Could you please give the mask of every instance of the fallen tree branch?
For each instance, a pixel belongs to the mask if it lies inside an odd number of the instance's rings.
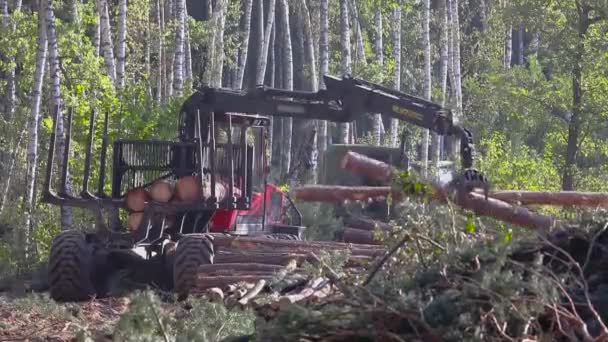
[[[523,205],[544,205],[567,206],[605,207],[608,207],[608,193],[581,192],[573,191],[561,191],[557,192],[539,191],[502,190],[491,192],[488,196],[505,202]]]

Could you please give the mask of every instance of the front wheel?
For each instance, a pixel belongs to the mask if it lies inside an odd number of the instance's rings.
[[[89,299],[96,294],[95,288],[91,280],[91,263],[93,255],[92,249],[87,242],[83,233],[76,231],[66,231],[59,234],[54,238],[50,252],[49,263],[49,278],[50,294],[53,299],[57,301],[84,301]]]
[[[214,254],[213,238],[207,234],[188,234],[179,240],[174,254],[173,273],[173,279],[174,291],[181,296],[187,296],[196,285],[198,269],[200,265],[213,264]]]

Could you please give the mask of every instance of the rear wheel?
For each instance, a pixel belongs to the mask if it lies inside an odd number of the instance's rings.
[[[174,290],[181,296],[187,296],[196,284],[197,273],[199,265],[209,264],[213,264],[214,254],[213,239],[210,235],[204,234],[188,234],[179,240],[174,254],[173,275]]]
[[[56,236],[53,241],[50,253],[49,262],[49,278],[50,294],[53,299],[57,301],[82,301],[90,299],[96,292],[91,280],[91,270],[92,250],[88,244],[83,233],[76,231],[65,231]]]

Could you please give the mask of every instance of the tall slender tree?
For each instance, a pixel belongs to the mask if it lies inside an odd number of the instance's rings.
[[[293,58],[291,36],[290,29],[289,8],[289,4],[287,0],[279,0],[280,4],[279,8],[282,27],[281,30],[283,36],[281,45],[283,53],[282,58],[283,84],[283,88],[289,90],[293,90]],[[283,123],[284,127],[282,136],[284,145],[282,151],[282,160],[284,164],[283,170],[288,174],[290,173],[292,165],[291,160],[292,140],[293,122],[293,118],[284,118]]]
[[[431,83],[432,79],[431,66],[431,53],[430,30],[430,0],[423,0],[423,16],[422,27],[423,25],[422,33],[423,37],[424,73],[423,97],[430,101],[431,99]],[[430,141],[430,132],[427,128],[423,130],[422,153],[422,173],[425,178],[428,174],[429,149]]]
[[[127,26],[127,0],[119,0],[118,4],[119,10],[117,29],[117,49],[116,56],[117,60],[116,65],[116,88],[121,90],[124,86],[125,80],[126,46]]]
[[[325,89],[325,85],[322,77],[328,72],[329,64],[329,30],[328,7],[328,0],[320,0],[319,3],[320,8],[319,11],[319,67],[319,89]],[[322,155],[327,149],[328,137],[328,122],[324,120],[319,121],[318,138],[319,151]]]
[[[31,112],[28,127],[27,158],[27,165],[26,170],[24,204],[25,208],[24,223],[25,233],[27,237],[32,236],[32,216],[34,213],[34,198],[38,161],[38,128],[40,120],[40,105],[42,97],[42,89],[47,59],[47,49],[48,43],[46,35],[46,27],[45,16],[42,4],[45,0],[38,0],[38,24],[36,60],[36,71],[34,75],[34,81],[32,89],[31,106]],[[29,241],[25,238],[26,247]]]
[[[175,27],[174,48],[175,46],[173,64],[173,96],[182,96],[184,80],[184,64],[185,60],[184,56],[185,36],[185,9],[186,5],[185,0],[175,0],[175,20],[176,24]]]
[[[400,2],[398,4],[393,10],[393,27],[392,31],[393,39],[393,53],[395,62],[393,80],[393,86],[396,90],[400,90],[401,86],[401,34],[402,18]],[[398,130],[399,128],[399,119],[391,119],[390,132],[390,142],[391,146],[396,147],[398,146],[399,134]]]
[[[111,28],[109,16],[109,12],[107,0],[96,0],[96,6],[99,17],[100,27],[100,53],[104,56],[106,71],[114,84],[116,81],[116,65],[114,59],[113,45]],[[53,44],[51,42],[49,36],[49,44]]]
[[[268,7],[266,16],[267,18],[264,29],[264,32],[262,36],[261,48],[258,50],[259,54],[257,57],[256,80],[256,85],[263,85],[266,73],[267,60],[271,34],[274,23],[275,13],[275,0],[268,0]]]
[[[348,0],[340,0],[340,37],[341,59],[341,72],[344,74],[352,74],[352,68],[351,49],[350,38],[349,15],[349,11]],[[338,139],[338,143],[346,143],[349,141],[350,133],[350,123],[341,123],[337,125],[339,129]]]
[[[49,51],[49,62],[50,66],[49,73],[52,81],[51,88],[51,101],[57,113],[57,124],[56,131],[58,152],[64,152],[66,143],[64,135],[63,115],[61,115],[62,108],[61,91],[60,66],[58,47],[58,42],[56,32],[54,5],[53,0],[47,0],[46,7],[46,26]],[[71,228],[73,223],[72,211],[70,207],[61,206],[61,216],[62,228],[66,230]],[[63,159],[58,162],[60,169],[65,169],[67,173],[66,183],[60,184],[61,189],[69,193],[70,189],[69,174],[69,165],[63,165]]]

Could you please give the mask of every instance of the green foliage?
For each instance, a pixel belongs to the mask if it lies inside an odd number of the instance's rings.
[[[513,142],[509,142],[503,134],[496,132],[488,139],[483,139],[480,143],[480,148],[483,152],[483,156],[479,160],[479,167],[487,176],[497,189],[539,190],[554,191],[559,190],[560,186],[560,177],[550,148],[545,149],[544,154],[540,155],[526,145],[514,146]]]
[[[250,312],[229,311],[224,305],[207,302],[205,298],[192,300],[190,309],[165,305],[161,302],[158,296],[149,291],[135,294],[131,296],[132,300],[130,310],[121,317],[114,330],[114,338],[123,341],[156,341],[160,340],[179,341],[220,341],[229,336],[251,334],[253,331],[254,315]]]

